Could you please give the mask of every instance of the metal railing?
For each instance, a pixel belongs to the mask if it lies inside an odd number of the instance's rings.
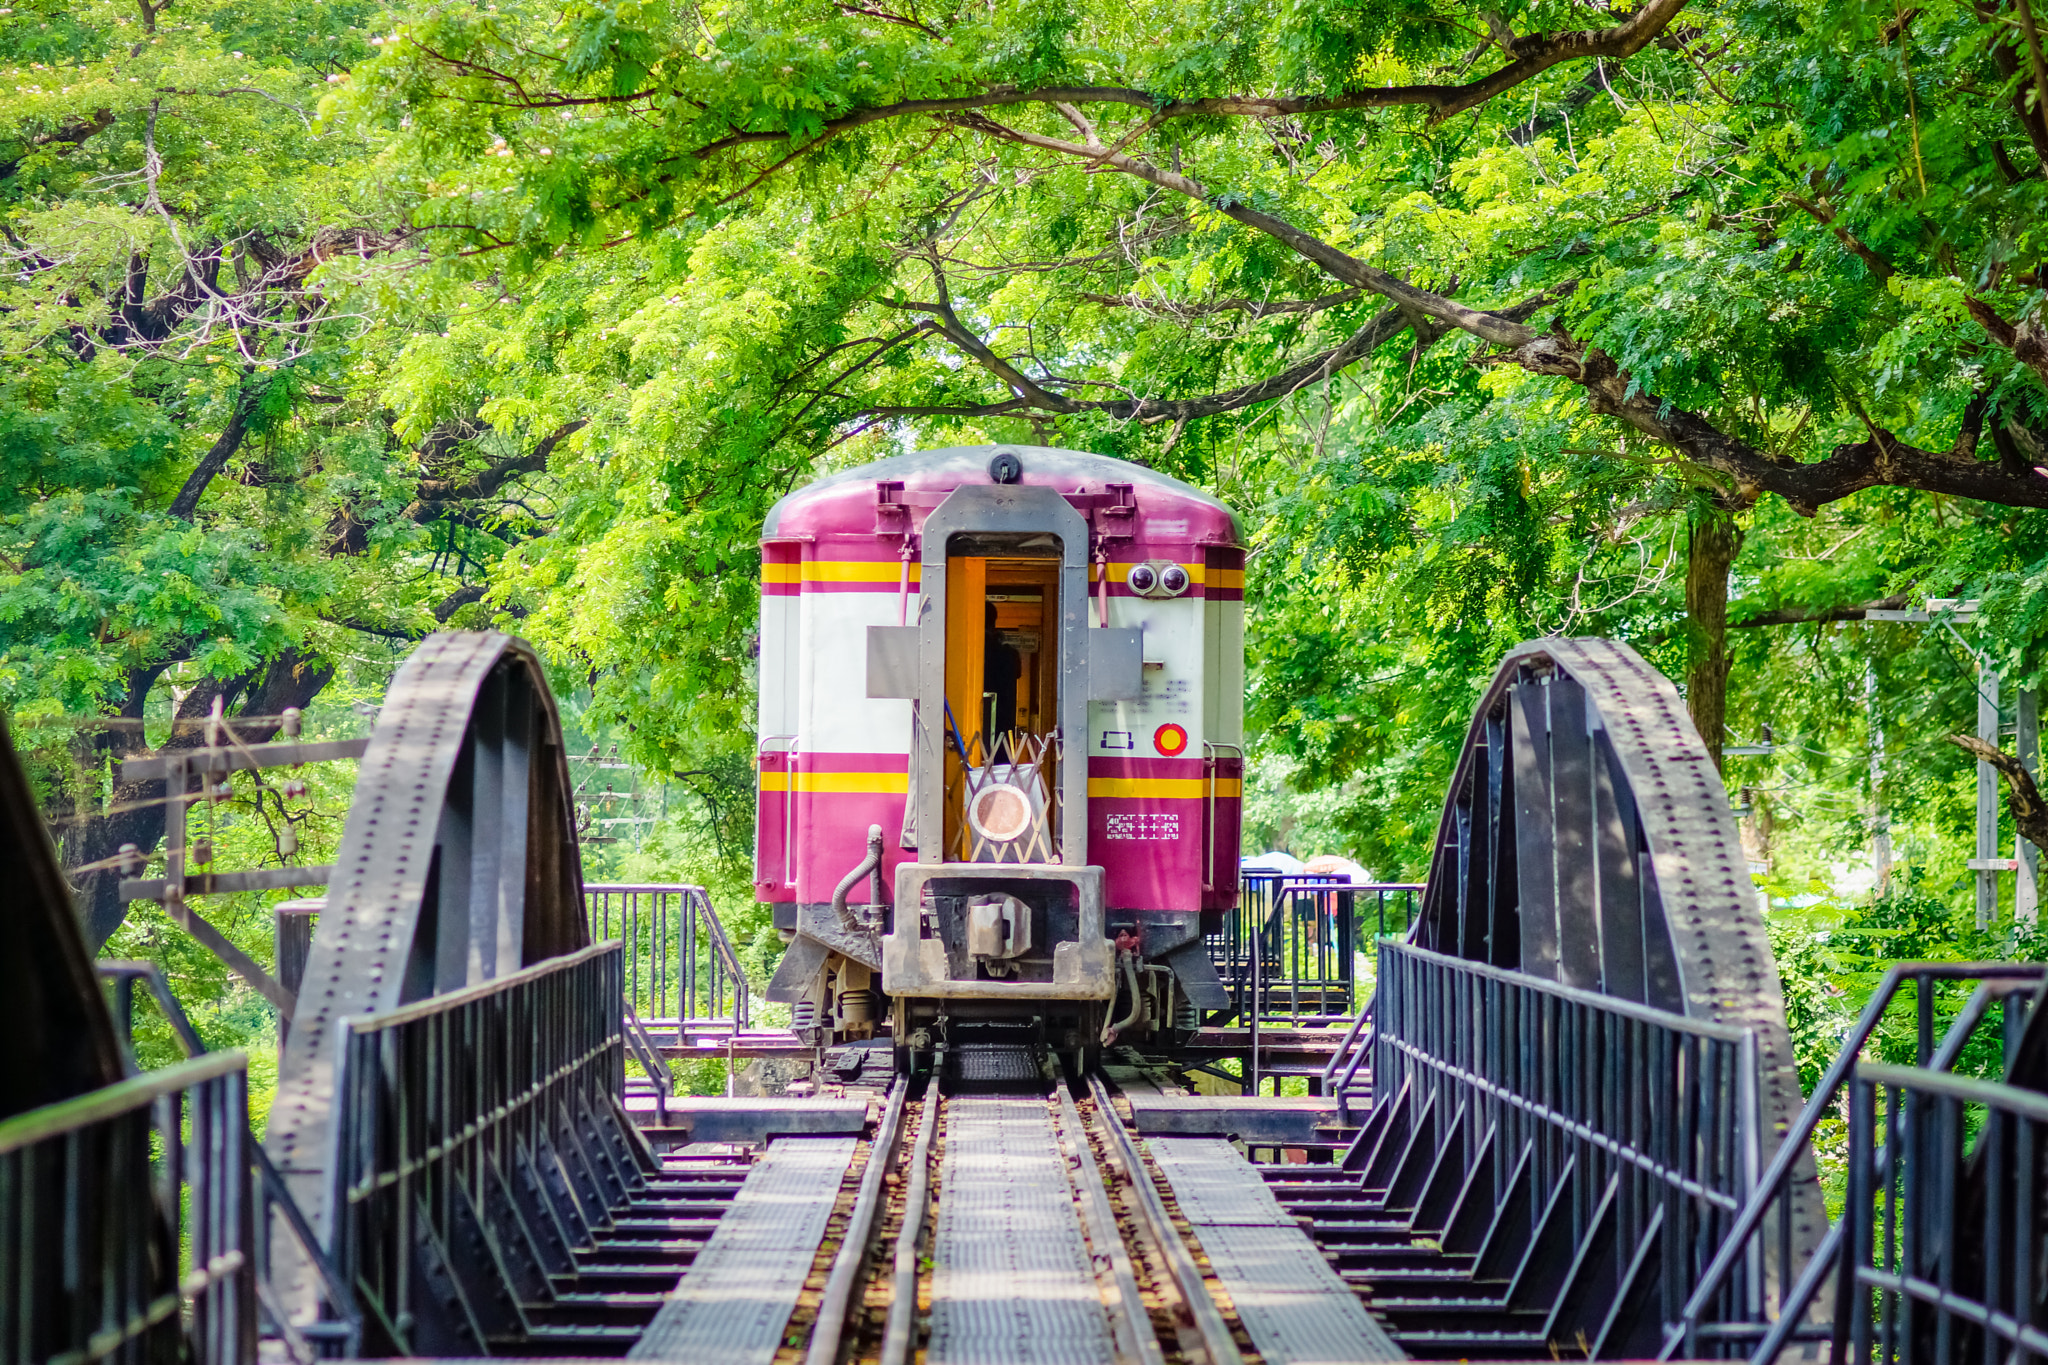
[[[1915,1076],[1944,1073],[1956,1064],[1994,1005],[2000,1006],[2003,1051],[2009,1059],[2024,1019],[2025,998],[2048,974],[2048,966],[2025,963],[1897,963],[1887,970],[1826,1073],[1822,1076],[1675,1321],[1669,1324],[1659,1358],[1737,1357],[1769,1362],[1794,1343],[1836,1339],[1843,1326],[1828,1323],[1825,1287],[1836,1272],[1846,1231],[1841,1224],[1827,1232],[1809,1258],[1795,1256],[1787,1235],[1798,1216],[1793,1203],[1803,1189],[1814,1198],[1810,1142],[1823,1119],[1840,1112],[1842,1096],[1870,1066],[1859,1060],[1908,984],[1914,987],[1912,1021]],[[1885,1150],[1871,1147],[1871,1135],[1852,1132],[1849,1150],[1850,1187],[1888,1160]],[[1975,983],[1936,1043],[1944,986]]]
[[[1224,986],[1231,992],[1234,1017],[1247,1018],[1255,987],[1262,1019],[1334,1022],[1350,1015],[1357,1004],[1357,954],[1388,933],[1405,935],[1420,904],[1420,883],[1352,883],[1348,878],[1243,872],[1237,907],[1226,913],[1222,930],[1207,936],[1210,953]],[[1252,944],[1258,945],[1258,962],[1253,961]]]
[[[360,1317],[351,1294],[337,1275],[278,1170],[253,1136],[244,1144],[248,1165],[240,1177],[242,1198],[252,1201],[256,1290],[262,1338],[279,1341],[290,1358],[299,1365],[308,1365],[330,1348],[346,1358],[356,1356],[360,1342]],[[95,964],[100,978],[113,987],[113,1016],[130,1075],[138,1074],[133,1035],[135,987],[141,984],[164,1017],[188,1060],[234,1054],[210,1054],[172,990],[160,964],[151,961],[103,960]],[[272,1252],[279,1231],[289,1236],[317,1282],[325,1322],[294,1324],[271,1290]],[[152,1078],[169,1074],[159,1071],[146,1074]]]
[[[1359,1074],[1364,1064],[1369,1060],[1376,1035],[1372,1027],[1374,1001],[1369,999],[1362,1005],[1336,1050],[1325,1064],[1317,1080],[1317,1094],[1336,1097],[1338,1124],[1348,1126],[1352,1121],[1350,1102],[1360,1089],[1370,1090],[1370,1071],[1361,1082]]]
[[[0,1122],[0,1226],[7,1234],[0,1259],[0,1337],[8,1360],[136,1363],[188,1359],[199,1365],[242,1365],[256,1356],[257,1282],[246,1120],[246,1056],[226,1051],[139,1076]]]
[[[1374,1114],[1345,1162],[1393,1200],[1405,1180],[1418,1210],[1444,1195],[1420,1183],[1437,1171],[1473,1172],[1498,1224],[1532,1229],[1514,1245],[1539,1270],[1516,1276],[1517,1307],[1547,1310],[1568,1344],[1582,1331],[1593,1358],[1657,1342],[1656,1328],[1676,1317],[1708,1255],[1721,1244],[1756,1183],[1767,1136],[1759,1130],[1756,1042],[1750,1030],[1695,1019],[1381,939],[1373,1024]],[[1583,1283],[1576,1278],[1594,1262],[1609,1267]]]
[[[620,1009],[626,956],[616,939],[530,967],[510,976],[346,1022],[338,1056],[336,1198],[329,1229],[331,1257],[366,1311],[364,1350],[374,1354],[482,1356],[525,1340],[532,1331],[525,1305],[552,1300],[549,1272],[571,1270],[571,1249],[590,1245],[633,1190],[643,1188],[652,1156],[636,1143],[619,1103],[626,1046]]]
[[[586,884],[583,888],[592,941],[619,938],[625,947],[623,990],[642,1020],[657,1027],[673,1022],[679,1034],[691,1021],[719,1022],[744,1031],[749,1025],[749,993],[747,979],[733,945],[704,887],[684,884]]]
[[[2042,1157],[2048,1154],[2048,1096],[2012,1085],[1968,1079],[1927,1069],[1858,1063],[1850,1100],[1850,1147],[1853,1159],[1841,1232],[1854,1273],[1843,1277],[1836,1295],[1833,1360],[1863,1363],[1996,1361],[2048,1357],[2048,1309],[2042,1290]]]

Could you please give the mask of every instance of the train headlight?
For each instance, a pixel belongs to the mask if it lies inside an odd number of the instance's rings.
[[[1175,597],[1185,593],[1191,585],[1193,579],[1187,568],[1171,559],[1156,558],[1131,565],[1126,572],[1126,581],[1131,591],[1137,596],[1156,599]]]

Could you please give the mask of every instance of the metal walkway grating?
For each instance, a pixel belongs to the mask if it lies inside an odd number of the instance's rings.
[[[1040,1361],[1093,1365],[1114,1358],[1110,1327],[1047,1104],[1042,1098],[954,1097],[946,1108],[946,1146],[933,1254],[932,1311],[927,1365],[1039,1365]]]
[[[681,1362],[685,1365],[768,1365],[775,1355],[811,1267],[855,1149],[855,1139],[785,1138],[772,1143],[716,1226],[712,1236],[631,1351],[628,1359]]]
[[[1148,1148],[1259,1354],[1271,1365],[1350,1365],[1407,1358],[1271,1193],[1260,1175],[1227,1140],[1210,1138],[1152,1138]]]

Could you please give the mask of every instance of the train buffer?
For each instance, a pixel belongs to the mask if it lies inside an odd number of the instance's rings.
[[[2007,1360],[2046,1354],[2048,1031],[2041,963],[1895,964],[1812,1093],[1801,1091],[1762,921],[1742,879],[1725,796],[1669,682],[1614,642],[1541,640],[1512,651],[1482,695],[1447,795],[1431,874],[1406,933],[1376,938],[1372,997],[1338,1026],[1281,1028],[1259,996],[1264,946],[1247,953],[1247,1019],[1132,1029],[1100,1049],[1046,1036],[1027,1017],[933,1026],[923,1046],[820,1067],[835,1045],[747,1020],[740,958],[694,899],[688,935],[721,965],[717,999],[683,999],[643,951],[683,922],[596,920],[582,886],[558,721],[536,655],[502,635],[446,635],[423,644],[387,696],[304,962],[265,978],[291,1007],[277,1093],[260,1143],[250,1132],[246,1057],[206,1050],[146,964],[102,964],[118,1003],[149,989],[192,1053],[178,1065],[140,1073],[81,941],[61,875],[12,748],[0,744],[0,864],[14,870],[0,996],[26,1022],[0,1076],[0,1312],[10,1360],[254,1362],[506,1356],[718,1362],[1110,1361],[1154,1365],[1461,1359]],[[811,1096],[691,1098],[663,1079],[663,1058],[740,1047],[816,1068]],[[205,781],[302,758],[250,747],[180,762]],[[1217,1095],[1227,1076],[1253,1085],[1254,1054],[1321,1093]],[[1874,1063],[1865,1044],[1895,1022],[1914,1040],[1910,1066]],[[1845,1196],[1831,1220],[1814,1161],[1823,1123]],[[209,881],[151,878],[152,894],[205,896]]]

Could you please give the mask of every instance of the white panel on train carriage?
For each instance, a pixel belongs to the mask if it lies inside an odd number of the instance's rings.
[[[1244,639],[1244,602],[1240,599],[1213,603],[1220,608],[1220,629],[1215,631],[1220,667],[1208,675],[1208,683],[1217,698],[1215,725],[1206,737],[1209,743],[1242,746],[1244,742],[1244,703],[1246,680],[1246,665]]]
[[[1167,599],[1125,597],[1109,599],[1109,624],[1114,627],[1143,627],[1143,695],[1136,700],[1090,703],[1089,754],[1112,757],[1161,758],[1153,740],[1160,727],[1171,722],[1186,730],[1186,746],[1177,757],[1201,757],[1205,738],[1204,600],[1191,596]]]
[[[1224,676],[1223,650],[1225,634],[1223,608],[1229,604],[1220,600],[1211,599],[1203,601],[1203,734],[1208,743],[1227,742],[1222,714],[1227,704],[1221,684]]]
[[[903,698],[870,698],[866,696],[867,628],[871,625],[898,625],[898,596],[892,585],[888,592],[807,592],[797,599],[802,605],[799,627],[802,657],[798,712],[803,751],[810,753],[909,753],[911,701]]]
[[[797,636],[800,598],[792,594],[762,597],[757,665],[758,681],[758,739],[798,734],[799,671],[800,667]]]

